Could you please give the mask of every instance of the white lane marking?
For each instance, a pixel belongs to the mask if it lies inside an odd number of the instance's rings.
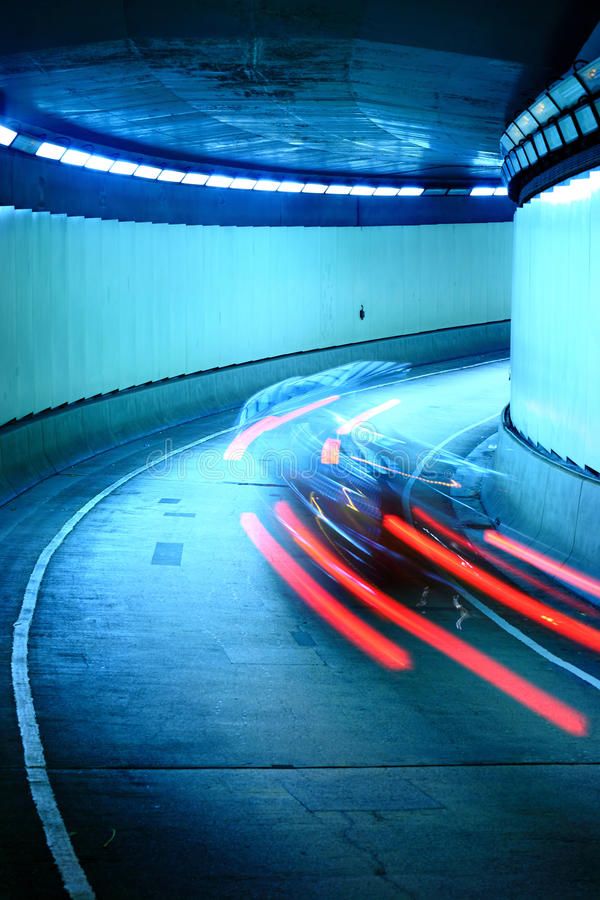
[[[600,690],[600,680],[547,650],[492,610],[459,585],[453,582],[462,595],[469,598],[470,602],[485,615],[501,628],[549,661],[562,668],[594,687]],[[419,464],[414,471],[406,486],[402,496],[403,511],[407,521],[412,522],[412,515],[410,507],[410,494],[414,483],[429,460],[433,457],[448,444],[461,435],[495,418],[497,413],[456,432],[434,447]]]
[[[483,361],[463,366],[425,373],[378,384],[359,389],[350,393],[360,393],[390,386],[400,386],[411,381],[464,371],[473,368],[496,364],[509,361],[511,357],[504,357],[495,359]]]
[[[552,653],[493,611],[470,593],[461,587],[460,590],[463,596],[468,598],[473,605],[505,631],[551,662],[567,671],[599,690],[600,690],[600,680]]]
[[[402,505],[405,518],[409,523],[413,523],[412,514],[410,506],[410,496],[415,482],[419,477],[424,467],[447,445],[463,434],[499,417],[500,412],[497,412],[475,423],[473,423],[455,432],[438,444],[427,453],[419,463],[408,480],[402,495]]]
[[[33,800],[44,830],[47,843],[61,875],[66,891],[73,900],[92,900],[95,896],[77,857],[56,800],[49,778],[30,685],[28,666],[28,647],[30,630],[38,599],[41,583],[52,556],[79,522],[103,499],[138,475],[174,456],[235,430],[233,426],[189,443],[137,468],[119,479],[94,496],[71,517],[42,551],[29,578],[19,616],[14,626],[11,669],[17,715],[23,748],[26,772]]]

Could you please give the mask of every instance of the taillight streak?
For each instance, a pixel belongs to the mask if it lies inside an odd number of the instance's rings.
[[[319,615],[352,643],[385,667],[396,670],[412,668],[411,656],[395,643],[382,635],[341,604],[301,567],[285,549],[273,538],[255,514],[244,512],[241,516],[241,524],[249,538],[283,580]]]
[[[600,581],[590,576],[584,574],[567,565],[563,565],[537,550],[528,547],[515,540],[493,530],[486,530],[483,537],[486,542],[560,580],[600,599]]]
[[[282,415],[272,415],[264,417],[239,433],[228,446],[223,455],[224,460],[240,460],[251,444],[264,433],[271,431],[292,420],[331,403],[339,399],[339,395],[333,395],[303,406]]]
[[[547,628],[596,651],[600,650],[600,632],[583,623],[579,622],[543,603],[530,597],[447,549],[432,538],[395,516],[384,516],[383,524],[386,529],[408,546],[466,583]]]
[[[311,559],[356,597],[385,617],[463,666],[536,713],[568,732],[580,736],[587,734],[587,721],[585,716],[455,636],[409,609],[368,582],[340,561],[298,518],[287,503],[281,501],[276,504],[275,509],[278,518],[297,544]]]

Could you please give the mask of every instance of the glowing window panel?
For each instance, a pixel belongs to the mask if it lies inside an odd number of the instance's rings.
[[[303,193],[319,194],[323,194],[327,189],[327,185],[318,183],[306,183],[303,188]]]
[[[0,145],[5,146],[10,146],[14,140],[17,136],[17,132],[5,126],[0,125]]]
[[[524,112],[517,118],[516,123],[521,132],[526,136],[530,134],[535,130],[536,130],[537,124],[532,115],[528,112]]]
[[[134,172],[134,177],[144,178],[150,180],[156,180],[161,172],[160,168],[144,164],[140,164]]]
[[[530,109],[530,111],[539,124],[544,124],[551,118],[559,113],[559,109],[553,101],[548,95],[544,94],[539,96]]]
[[[208,179],[208,175],[192,172],[188,172],[182,180],[182,183],[187,184],[198,186],[202,186],[205,185]]]
[[[115,160],[99,155],[91,155],[85,164],[85,168],[105,172],[109,171]]]
[[[560,109],[565,109],[574,105],[585,93],[585,89],[575,76],[571,76],[554,84],[549,90],[550,95]]]
[[[598,123],[591,107],[589,106],[584,106],[577,109],[574,114],[580,129],[583,134],[587,134],[597,129],[598,127]]]
[[[555,125],[548,125],[544,130],[544,134],[548,145],[550,150],[554,150],[562,145],[562,141],[557,128]]]
[[[515,146],[519,144],[523,140],[524,136],[523,134],[514,122],[507,128],[507,133],[510,138]]]
[[[545,142],[543,134],[541,132],[537,132],[534,136],[533,140],[538,156],[543,156],[547,154],[548,148]]]
[[[483,187],[476,187],[472,188],[470,192],[470,196],[475,197],[486,197],[493,196],[495,192],[495,188],[493,187],[481,186]]]
[[[470,188],[453,188],[448,190],[448,196],[468,196],[470,193]]]
[[[206,186],[210,187],[221,188],[228,188],[231,184],[233,180],[231,177],[217,174],[212,174],[206,182]]]
[[[65,164],[80,167],[84,166],[90,157],[91,153],[70,148],[69,147],[63,155],[60,161]]]
[[[184,179],[185,173],[180,171],[168,169],[163,169],[159,175],[157,180],[162,181],[173,183],[179,183]]]
[[[560,131],[565,143],[570,143],[578,137],[578,132],[571,116],[567,115],[558,120],[558,124]]]
[[[281,182],[279,181],[267,179],[259,179],[256,183],[254,190],[259,191],[276,191],[279,189]]]
[[[424,196],[441,196],[447,194],[447,188],[427,188],[424,192]]]
[[[390,197],[394,197],[399,193],[398,188],[382,186],[375,188],[374,196]]]
[[[578,75],[589,89],[594,92],[600,90],[600,57],[594,61],[578,70]]]
[[[421,196],[424,192],[424,188],[420,187],[412,186],[406,186],[399,189],[398,196],[417,197]]]
[[[20,133],[14,138],[12,145],[13,148],[25,153],[32,155],[36,154],[41,142],[40,140],[24,134]]]
[[[504,162],[503,167],[508,173],[509,178],[513,177],[515,173],[514,167],[510,158],[507,157]]]
[[[501,187],[497,187],[494,191],[494,196],[508,196],[508,188],[505,186],[499,186]]]
[[[38,148],[35,155],[52,160],[60,160],[67,148],[63,146],[48,142],[43,142]]]
[[[352,187],[348,185],[332,184],[327,189],[327,194],[336,195],[347,195],[351,193]]]
[[[356,185],[351,188],[350,194],[356,196],[371,196],[375,193],[375,188],[370,186],[362,185]]]
[[[517,157],[521,166],[521,168],[525,168],[529,166],[529,162],[523,148],[519,147],[516,152],[517,152]]]
[[[302,192],[305,187],[305,183],[301,182],[291,181],[285,181],[280,184],[279,188],[279,192],[290,193],[298,193]]]
[[[508,134],[504,133],[500,140],[500,144],[503,151],[506,154],[511,151],[514,145]]]
[[[531,141],[527,141],[524,145],[524,149],[530,164],[534,164],[537,160],[537,156],[535,150]]]
[[[249,178],[245,177],[235,177],[229,186],[230,188],[238,190],[252,190],[256,183],[256,179]]]
[[[112,174],[115,174],[129,176],[133,174],[138,167],[138,164],[124,160],[116,160],[108,171]]]

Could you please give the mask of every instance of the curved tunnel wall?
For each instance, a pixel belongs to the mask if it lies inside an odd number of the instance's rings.
[[[0,317],[0,424],[74,401],[180,375],[284,354],[457,326],[498,321],[509,317],[512,246],[512,223],[356,228],[271,228],[169,225],[89,219],[7,208],[0,209]],[[361,303],[367,316],[358,318]]]
[[[600,471],[600,303],[600,179],[581,179],[581,188],[564,188],[532,200],[516,212],[515,233],[511,350],[512,377],[510,410],[513,424],[528,440],[578,466]]]

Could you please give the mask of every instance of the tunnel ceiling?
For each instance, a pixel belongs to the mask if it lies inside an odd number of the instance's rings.
[[[0,42],[0,101],[2,114],[77,138],[177,158],[206,160],[263,169],[378,175],[396,174],[434,182],[499,176],[498,140],[505,123],[549,82],[569,68],[598,19],[584,4],[555,0],[516,0],[486,5],[446,0],[424,3],[345,0],[218,0],[106,0],[90,7],[68,0],[19,4],[12,0],[5,5]]]

